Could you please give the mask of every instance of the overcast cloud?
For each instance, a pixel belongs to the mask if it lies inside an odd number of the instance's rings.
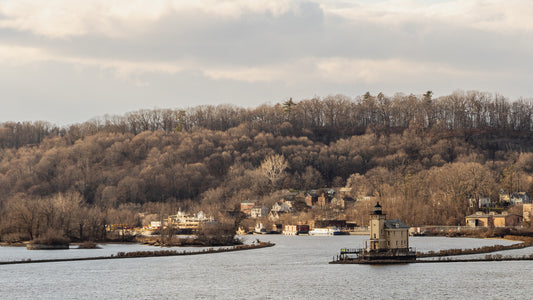
[[[533,2],[525,0],[495,1],[431,1],[421,0],[359,1],[223,0],[167,1],[97,0],[86,1],[58,0],[0,0],[0,82],[1,100],[0,121],[46,120],[61,125],[81,122],[107,114],[120,114],[144,108],[183,108],[204,104],[228,103],[248,107],[284,101],[290,97],[296,100],[334,94],[344,94],[351,97],[361,95],[367,91],[392,95],[397,92],[421,94],[430,89],[436,96],[449,94],[456,90],[476,90],[502,94],[512,99],[533,97],[531,77],[533,53]]]

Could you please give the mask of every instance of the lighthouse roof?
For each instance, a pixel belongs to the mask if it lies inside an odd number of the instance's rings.
[[[394,229],[407,228],[411,228],[399,219],[391,219],[385,221],[385,227],[389,229]]]

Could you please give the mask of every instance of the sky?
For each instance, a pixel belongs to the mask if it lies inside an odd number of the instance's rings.
[[[474,0],[388,0],[384,1],[356,0],[249,0],[147,0],[0,0],[0,122],[44,120],[63,127],[107,115],[120,115],[141,109],[194,107],[200,105],[230,104],[245,107],[279,103],[291,98],[298,100],[340,94],[355,98],[367,92],[392,96],[397,93],[422,94],[430,90],[437,96],[472,90],[501,94],[512,100],[533,98],[532,72],[533,68],[533,1],[525,0],[492,1]]]

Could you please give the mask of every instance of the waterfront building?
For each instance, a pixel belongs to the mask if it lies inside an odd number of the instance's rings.
[[[309,233],[309,225],[285,225],[282,233],[285,235],[308,235]]]
[[[343,248],[337,258],[333,263],[399,263],[416,260],[416,250],[409,247],[409,226],[397,219],[387,220],[386,216],[383,212],[381,206],[378,201],[370,215],[370,238],[365,241],[365,247],[362,249],[355,249]]]
[[[174,225],[176,229],[191,230],[198,230],[200,223],[208,222],[212,222],[215,220],[211,217],[206,217],[202,211],[199,212],[195,215],[190,215],[183,212],[180,209],[176,215],[170,215],[168,218],[168,224]]]
[[[517,226],[522,224],[522,216],[514,214],[510,214],[506,212],[502,212],[500,215],[495,212],[490,212],[487,214],[479,211],[474,214],[465,217],[466,225],[470,227],[487,227],[491,228],[494,227],[498,227]]]
[[[403,249],[409,249],[409,244],[408,240],[409,232],[409,226],[400,220],[396,219],[386,220],[386,214],[382,213],[382,208],[378,201],[373,210],[370,216],[370,235],[369,244],[366,248],[370,250],[380,250]]]

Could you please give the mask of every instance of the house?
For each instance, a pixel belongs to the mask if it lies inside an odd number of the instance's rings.
[[[532,203],[530,195],[528,192],[521,192],[507,193],[503,191],[500,191],[499,198],[500,196],[500,202],[509,205],[523,204],[527,204]]]
[[[176,215],[170,215],[168,218],[168,223],[174,226],[179,229],[190,230],[194,230],[198,229],[200,224],[205,222],[214,221],[213,217],[208,217],[201,211],[194,215],[190,215],[183,212],[180,209]]]
[[[305,235],[309,234],[309,225],[285,225],[284,227],[283,234],[286,235]]]
[[[488,197],[484,196],[486,197],[474,198],[469,198],[469,204],[471,208],[482,208],[489,207],[491,206],[491,202],[490,197]]]
[[[251,210],[251,216],[252,218],[256,218],[267,217],[269,212],[269,209],[264,205],[255,205]]]
[[[374,210],[370,216],[370,237],[367,249],[372,250],[385,251],[401,249],[409,249],[409,226],[397,219],[386,220],[386,214],[383,214],[381,205],[378,203],[374,206]]]
[[[325,208],[329,206],[329,200],[325,195],[323,192],[317,199],[317,201],[316,205],[320,207],[321,208]]]
[[[500,227],[517,226],[522,223],[522,216],[505,212],[501,214],[497,214],[496,212],[491,212],[487,214],[479,211],[474,214],[465,217],[466,225],[470,227]]]
[[[270,210],[270,212],[268,214],[268,219],[272,221],[276,221],[279,220],[280,217],[280,213],[276,211],[272,210]]]
[[[276,202],[272,207],[268,215],[269,219],[273,221],[279,220],[280,216],[284,214],[292,212],[292,208],[286,203],[283,201],[279,201],[281,202]]]
[[[515,192],[517,193],[512,193],[510,196],[510,203],[511,205],[522,204],[527,204],[531,203],[531,198],[528,192]]]
[[[310,191],[305,194],[305,196],[304,200],[307,206],[312,207],[316,204],[318,200],[318,196],[316,193],[316,191]]]
[[[288,208],[292,211],[295,201],[296,200],[289,200],[283,199],[279,201],[283,203],[284,203]]]
[[[276,202],[272,207],[271,211],[274,211],[280,213],[287,213],[291,212],[292,208],[285,202],[283,201],[279,201],[281,202]]]
[[[242,202],[240,205],[240,211],[247,215],[247,216],[251,216],[251,210],[255,205],[255,203],[253,202]]]
[[[500,190],[499,195],[499,202],[502,203],[509,203],[510,201],[510,194],[504,191],[505,190]]]
[[[337,198],[336,197],[331,200],[331,207],[345,210],[344,209],[350,208],[355,206],[356,200],[351,197],[347,195]]]

